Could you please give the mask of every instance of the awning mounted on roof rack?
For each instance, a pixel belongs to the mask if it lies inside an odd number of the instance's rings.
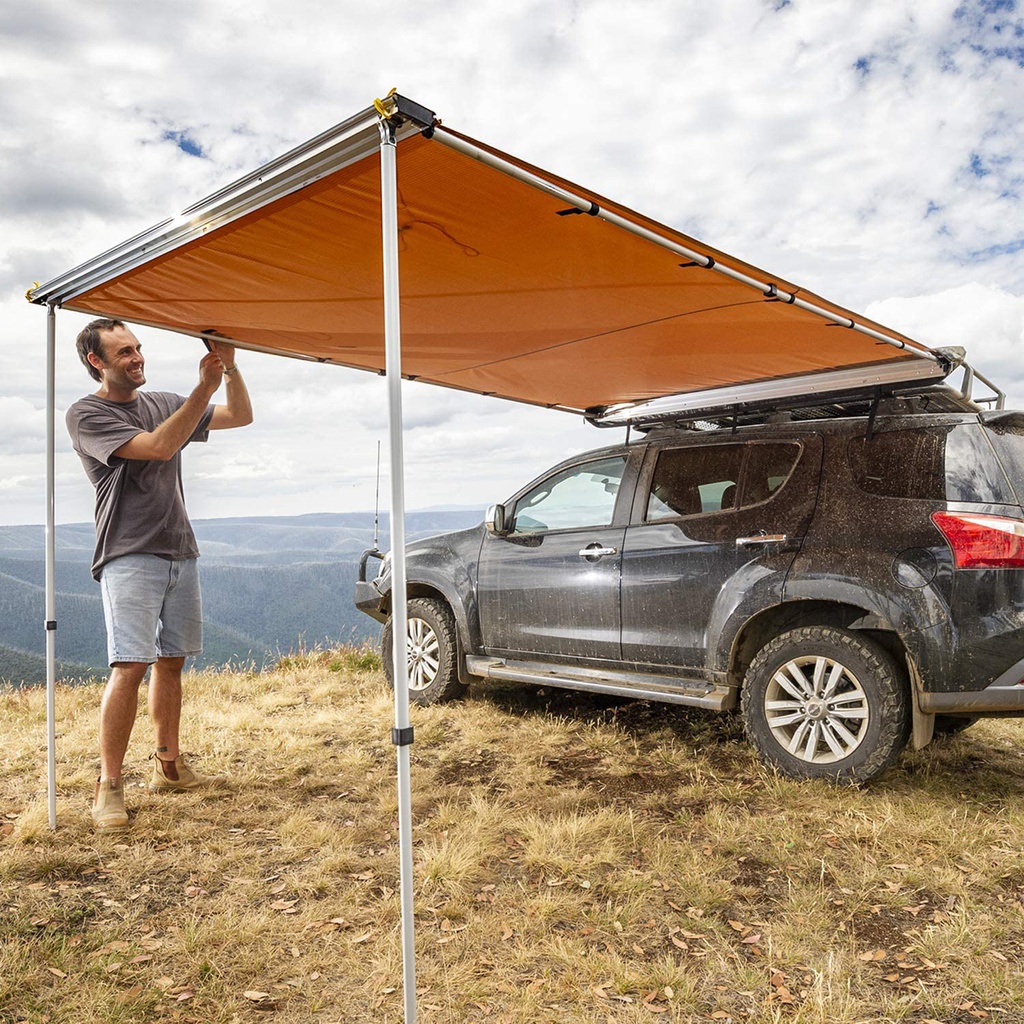
[[[618,426],[671,419],[694,418],[738,407],[749,408],[770,406],[785,407],[788,401],[814,395],[823,401],[830,395],[900,385],[918,386],[937,383],[944,379],[949,371],[943,364],[921,360],[867,367],[856,367],[816,374],[774,379],[662,397],[648,401],[617,405],[588,413],[588,418],[597,426]]]
[[[751,413],[872,400],[883,394],[936,393],[935,385],[946,382],[946,386],[940,389],[957,408],[987,407],[993,410],[1003,410],[1006,394],[965,362],[963,349],[935,349],[936,362],[913,361],[848,368],[819,373],[757,381],[733,386],[700,390],[643,401],[587,410],[586,416],[595,426],[610,427],[712,418],[741,411]],[[958,369],[964,370],[959,388],[946,379]],[[991,394],[976,397],[973,393],[975,382],[981,382]]]

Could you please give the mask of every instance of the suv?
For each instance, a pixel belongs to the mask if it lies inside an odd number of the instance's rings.
[[[915,394],[711,421],[657,425],[637,438],[563,461],[489,512],[478,526],[407,546],[409,679],[411,698],[426,704],[458,697],[474,679],[506,679],[742,713],[745,733],[763,759],[788,776],[865,782],[891,766],[912,736],[916,749],[983,716],[1024,715],[1024,413],[982,410],[945,388]],[[384,556],[378,578],[367,581],[364,556],[356,589],[356,606],[384,623],[383,660],[391,679],[390,559]]]

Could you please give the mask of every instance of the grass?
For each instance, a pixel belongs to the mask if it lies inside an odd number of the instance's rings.
[[[659,705],[608,701],[567,692],[480,686],[463,703],[414,710],[412,761],[418,1007],[428,1022],[596,1022],[683,1021],[828,1022],[1024,1022],[1024,722],[989,722],[904,759],[876,784],[860,790],[782,780],[759,766],[731,718]],[[197,767],[231,780],[209,795],[151,795],[144,789],[150,738],[142,709],[130,753],[127,793],[134,826],[122,837],[94,836],[88,814],[95,764],[96,685],[58,687],[58,831],[48,829],[45,784],[45,699],[40,689],[0,693],[0,1022],[380,1022],[402,1021],[396,785],[391,702],[375,657],[361,649],[292,655],[273,670],[205,672],[188,677],[185,733]]]

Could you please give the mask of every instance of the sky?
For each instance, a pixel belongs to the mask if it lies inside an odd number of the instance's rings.
[[[445,124],[604,195],[931,346],[963,345],[973,366],[1006,392],[1009,406],[1024,407],[1024,10],[1013,0],[393,0],[385,5],[325,0],[33,0],[33,4],[0,3],[0,290],[5,337],[0,348],[0,525],[45,522],[46,311],[25,301],[25,292],[157,223],[369,105],[392,88],[435,111]],[[373,374],[239,351],[257,421],[190,448],[184,460],[186,493],[192,518],[373,510],[381,445],[381,505],[388,506],[386,382]],[[571,416],[409,383],[404,387],[406,504],[409,509],[500,502],[555,461],[618,439]],[[93,494],[63,427],[66,407],[95,387],[75,355],[74,338],[89,318],[60,310],[57,342],[56,521],[83,522],[92,517]],[[188,393],[198,380],[199,341],[140,327],[150,388]]]

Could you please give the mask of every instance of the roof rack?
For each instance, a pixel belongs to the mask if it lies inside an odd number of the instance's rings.
[[[587,419],[599,427],[630,426],[645,431],[661,426],[717,427],[723,422],[733,426],[765,422],[775,416],[791,419],[816,419],[867,414],[884,399],[900,403],[898,411],[954,412],[1004,409],[1005,394],[965,362],[963,349],[937,349],[938,362],[913,359],[784,378],[663,397],[654,400],[588,410]],[[946,379],[959,368],[964,372],[958,389]],[[974,385],[979,381],[989,389],[990,394],[974,397]]]

